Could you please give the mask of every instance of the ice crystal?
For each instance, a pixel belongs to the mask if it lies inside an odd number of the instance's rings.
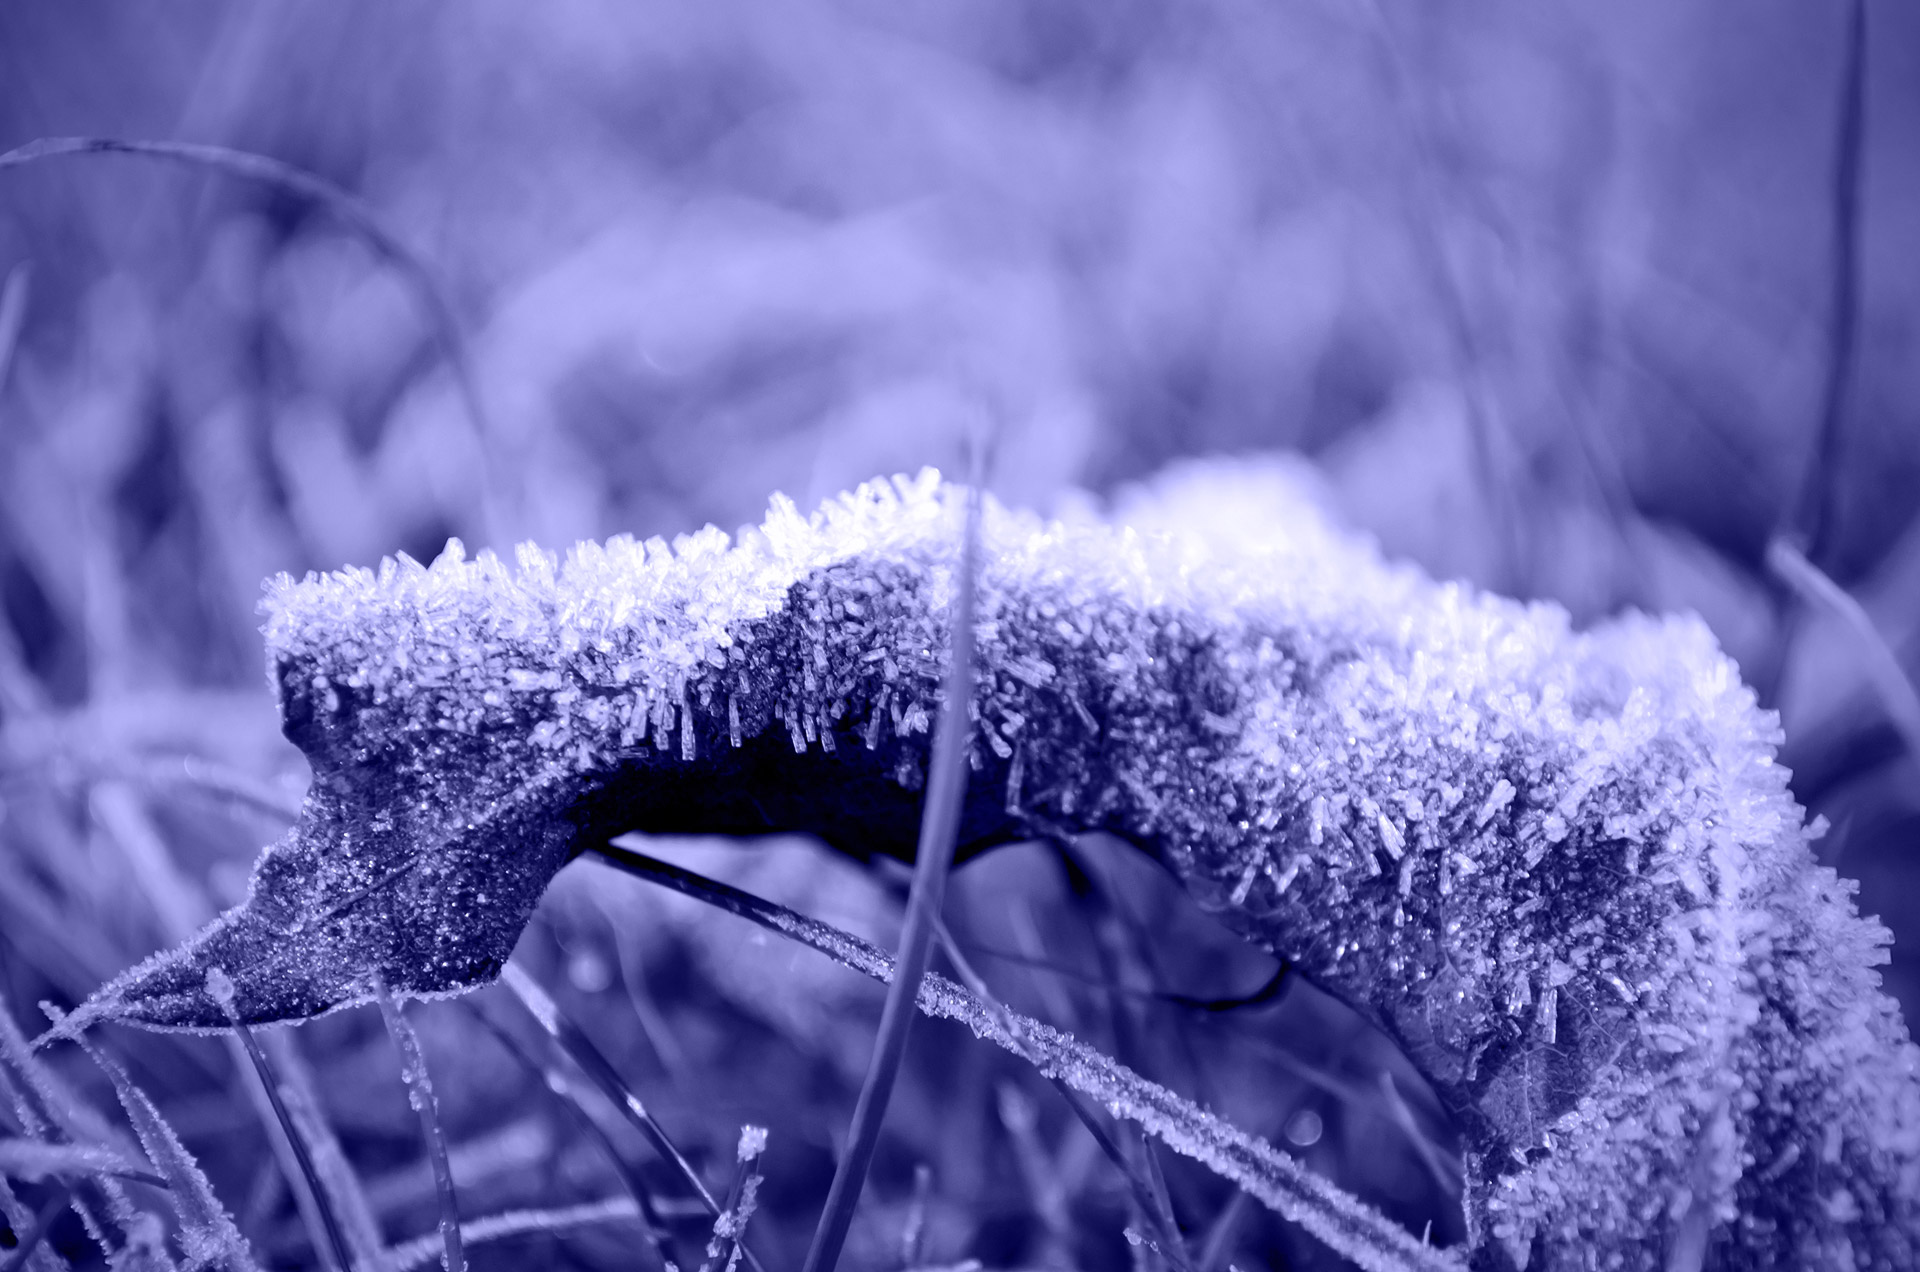
[[[1475,1257],[1491,1265],[1648,1267],[1704,1238],[1715,1260],[1820,1267],[1911,1266],[1920,1256],[1920,1060],[1875,974],[1888,934],[1854,912],[1849,886],[1817,864],[1773,753],[1778,731],[1698,620],[1630,616],[1578,633],[1562,611],[1434,583],[1329,530],[1274,472],[1200,465],[1123,504],[1114,522],[1050,523],[988,505],[977,615],[979,655],[963,853],[1027,834],[1110,830],[1171,862],[1201,901],[1380,1023],[1460,1113],[1469,1147],[1467,1199]],[[910,854],[944,662],[963,499],[930,475],[864,486],[808,517],[778,497],[758,530],[577,546],[565,559],[523,547],[514,569],[485,552],[272,583],[266,603],[268,662],[287,730],[316,771],[300,824],[261,859],[248,901],[184,948],[128,973],[87,1009],[166,1027],[221,1028],[203,968],[228,966],[245,1019],[300,1018],[365,998],[375,975],[408,996],[455,991],[495,975],[551,874],[582,846],[619,832],[812,832],[855,854]]]
[[[727,1206],[715,1219],[700,1272],[736,1272],[744,1251],[742,1242],[746,1228],[757,1208],[759,1189],[764,1179],[758,1169],[759,1159],[765,1151],[768,1133],[765,1128],[743,1124],[736,1152],[737,1171]]]

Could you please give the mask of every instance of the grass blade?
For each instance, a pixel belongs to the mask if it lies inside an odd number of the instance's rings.
[[[962,557],[952,612],[949,665],[930,764],[929,782],[917,845],[912,888],[897,958],[899,973],[890,986],[868,1071],[856,1104],[845,1153],[838,1166],[802,1272],[832,1272],[841,1251],[868,1172],[915,1013],[914,1004],[927,967],[955,850],[968,770],[966,755],[972,689],[974,586],[977,569],[980,492],[977,478],[969,488]]]
[[[0,1137],[0,1174],[14,1180],[29,1181],[72,1175],[84,1177],[99,1174],[110,1174],[122,1178],[136,1178],[163,1188],[167,1185],[156,1176],[140,1170],[130,1159],[104,1146],[54,1143],[30,1138]]]
[[[1204,1236],[1196,1260],[1196,1272],[1215,1272],[1226,1262],[1234,1239],[1254,1200],[1245,1190],[1239,1190],[1232,1195],[1215,1218]]]
[[[269,1101],[311,1197],[327,1240],[327,1250],[338,1272],[353,1272],[354,1266],[342,1231],[327,1194],[323,1188],[307,1145],[284,1102],[272,1067],[251,1030],[240,1017],[234,1005],[234,991],[230,977],[217,967],[208,976],[208,993],[227,1013],[230,1024],[245,1049]]]
[[[531,1233],[559,1233],[571,1228],[600,1223],[623,1222],[640,1216],[631,1198],[613,1197],[600,1201],[559,1208],[504,1211],[462,1224],[463,1241],[468,1246]],[[431,1263],[444,1246],[436,1233],[400,1244],[390,1252],[392,1272],[412,1272]]]
[[[122,1151],[125,1137],[69,1089],[66,1082],[36,1056],[14,1020],[4,997],[0,997],[0,1082],[0,1094],[12,1104],[14,1115],[23,1132],[54,1142],[92,1143]],[[110,1256],[132,1238],[142,1218],[116,1179],[109,1175],[94,1175],[87,1181],[90,1187],[70,1189],[69,1201],[90,1237]]]
[[[669,1262],[661,1243],[669,1230],[652,1199],[647,1183],[625,1158],[580,1097],[573,1083],[557,1067],[547,1064],[531,1053],[513,1033],[483,1010],[469,1002],[462,1002],[474,1019],[520,1063],[537,1075],[583,1131],[597,1143],[632,1198],[649,1248],[657,1265],[664,1268]]]
[[[79,1043],[98,1067],[107,1075],[148,1157],[169,1184],[169,1198],[180,1222],[180,1241],[191,1267],[223,1266],[235,1272],[257,1272],[257,1266],[246,1241],[214,1193],[210,1181],[148,1096],[134,1084],[120,1065],[83,1038]]]
[[[45,1200],[33,1216],[32,1225],[26,1233],[17,1236],[18,1244],[0,1264],[0,1272],[15,1272],[26,1267],[28,1262],[39,1248],[52,1224],[72,1199],[72,1186],[63,1180]]]
[[[1766,559],[1769,569],[1810,606],[1830,611],[1845,624],[1858,643],[1865,674],[1880,694],[1883,707],[1915,765],[1920,765],[1920,695],[1889,644],[1861,603],[1809,560],[1796,546],[1778,537],[1768,544]]]
[[[439,1230],[442,1243],[442,1261],[446,1272],[466,1272],[457,1195],[452,1177],[446,1142],[437,1113],[437,1105],[420,1039],[382,980],[375,978],[375,993],[386,1027],[402,1058],[402,1073],[410,1104],[418,1113],[435,1181],[440,1211]]]
[[[20,262],[9,271],[4,284],[0,286],[0,392],[5,388],[12,359],[24,323],[30,278],[30,268],[26,262]]]
[[[1177,1272],[1193,1272],[1162,1180],[1151,1177],[1123,1149],[1081,1097],[1059,1077],[1048,1075],[1050,1082],[1095,1141],[1100,1150],[1121,1173],[1142,1216],[1155,1227],[1155,1246],[1174,1266]],[[1040,1054],[1026,1044],[1016,1016],[994,996],[959,948],[942,921],[937,934],[944,953],[964,983],[1008,1035],[1021,1045],[1017,1054],[1044,1072]],[[1149,1169],[1154,1164],[1149,1153],[1145,1160]]]
[[[1460,1272],[1465,1266],[1458,1251],[1428,1246],[1373,1208],[1305,1167],[1264,1140],[1235,1127],[1062,1032],[1002,1007],[1016,1029],[1011,1034],[996,1013],[964,987],[929,972],[918,990],[917,1005],[927,1015],[960,1021],[979,1036],[1034,1063],[1040,1071],[1136,1122],[1167,1145],[1235,1183],[1369,1272]],[[869,942],[754,895],[611,842],[596,849],[599,856],[617,868],[748,919],[818,951],[884,984],[894,979],[893,959]]]
[[[502,971],[502,982],[610,1101],[665,1159],[681,1174],[716,1221],[726,1212],[688,1161],[636,1094],[629,1089],[614,1067],[576,1024],[566,1017],[542,987],[516,965],[509,962]],[[752,1251],[743,1246],[743,1253],[756,1272],[766,1272]]]
[[[323,1114],[313,1074],[297,1045],[293,1031],[279,1031],[262,1038],[262,1049],[273,1066],[278,1089],[310,1155],[316,1175],[341,1224],[342,1231],[356,1266],[365,1269],[385,1270],[385,1241],[371,1202],[333,1130]],[[250,1063],[242,1063],[246,1051],[238,1038],[229,1036],[226,1041],[235,1058],[236,1070],[247,1077],[247,1097],[266,1130],[276,1158],[305,1226],[316,1246],[323,1226],[317,1205],[283,1135],[278,1133],[278,1123],[260,1076]]]
[[[700,1272],[735,1272],[743,1250],[744,1231],[757,1206],[758,1191],[763,1178],[757,1166],[766,1146],[767,1134],[765,1128],[745,1124],[742,1128],[736,1154],[736,1169],[725,1212],[715,1221]]]

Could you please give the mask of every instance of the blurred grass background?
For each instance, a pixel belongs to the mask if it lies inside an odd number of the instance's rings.
[[[233,900],[305,769],[278,735],[253,627],[261,578],[438,549],[753,522],[775,488],[807,504],[874,474],[957,463],[966,429],[993,420],[1001,497],[1046,509],[1078,487],[1102,493],[1186,454],[1302,450],[1346,520],[1438,574],[1564,604],[1583,622],[1626,606],[1700,611],[1784,723],[1797,794],[1832,826],[1820,849],[1899,935],[1888,986],[1920,1011],[1920,774],[1848,625],[1792,599],[1764,566],[1767,542],[1785,534],[1857,599],[1911,678],[1920,650],[1920,12],[1903,5],[1647,0],[1569,6],[971,0],[967,3],[117,4],[0,7],[0,150],[48,134],[180,139],[254,150],[312,170],[358,196],[436,271],[469,338],[486,420],[464,411],[425,309],[396,272],[327,211],[267,187],[132,157],[68,159],[0,172],[0,822],[0,985],[16,1015],[45,998],[64,1006]],[[1078,875],[1037,849],[1000,853],[961,874],[953,914],[999,992],[1274,1139],[1411,1224],[1457,1240],[1442,1117],[1372,1040],[1304,986],[1231,1011],[1193,1003],[1253,993],[1275,969],[1212,927],[1145,864],[1093,844]],[[879,1013],[872,986],[641,886],[564,877],[522,950],[723,1188],[741,1121],[772,1127],[760,1249],[803,1249]],[[1042,1083],[930,1026],[920,1031],[853,1249],[862,1266],[901,1266],[922,1164],[927,1261],[1099,1268],[1146,1256],[1125,1245],[1126,1189]],[[417,1012],[455,1139],[454,1168],[469,1215],[617,1192],[593,1145],[461,1005]],[[225,1052],[203,1040],[116,1035],[110,1041],[179,1127],[270,1264],[318,1266]],[[308,1068],[388,1242],[432,1230],[431,1183],[383,1032],[357,1012],[276,1042]],[[789,845],[692,849],[719,873],[854,928],[889,937],[903,886]],[[609,1225],[475,1251],[482,1265],[625,1266],[635,1237]],[[1284,1225],[1248,1213],[1221,1247],[1243,1265],[1337,1266]],[[1228,1201],[1220,1183],[1167,1161],[1176,1212],[1202,1235]],[[90,1247],[65,1226],[55,1244],[84,1265]]]

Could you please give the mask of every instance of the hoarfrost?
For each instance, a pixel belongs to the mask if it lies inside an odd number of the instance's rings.
[[[89,1054],[110,1080],[134,1130],[152,1164],[169,1185],[168,1198],[180,1221],[179,1238],[188,1269],[224,1268],[234,1272],[258,1272],[249,1246],[215,1195],[209,1180],[146,1094],[133,1083],[117,1062],[88,1044]]]
[[[1463,1116],[1476,1249],[1532,1265],[1657,1265],[1678,1230],[1665,1201],[1687,1189],[1729,1258],[1826,1267],[1842,1243],[1889,1267],[1920,1262],[1920,1059],[1871,969],[1885,958],[1886,931],[1855,914],[1846,885],[1816,863],[1773,751],[1779,732],[1697,620],[1629,616],[1576,633],[1563,612],[1436,584],[1329,530],[1270,469],[1192,466],[1123,501],[1114,523],[1050,524],[987,504],[982,527],[973,791],[961,825],[964,851],[1031,834],[1101,829],[1129,837],[1174,864],[1203,903],[1379,1023]],[[303,1017],[365,998],[376,972],[402,996],[455,992],[496,974],[548,879],[576,850],[620,832],[811,831],[857,855],[910,853],[943,663],[963,498],[930,474],[863,486],[808,517],[783,498],[736,545],[712,529],[669,545],[618,538],[558,557],[528,548],[514,570],[486,551],[271,583],[266,602],[268,663],[287,729],[316,771],[300,824],[261,859],[248,901],[184,948],[131,971],[78,1013],[188,1029],[225,1027],[202,982],[206,966],[232,968],[240,1014],[253,1022]],[[1764,1185],[1744,1160],[1790,1163]],[[1826,1202],[1843,1183],[1861,1216]],[[1535,1010],[1508,1010],[1520,980]],[[1728,1137],[1703,1134],[1725,1112]]]
[[[30,1138],[46,1143],[94,1146],[128,1159],[134,1155],[121,1134],[67,1086],[62,1077],[40,1060],[18,1028],[4,997],[0,998],[0,1095],[10,1106],[13,1122]],[[105,1210],[76,1193],[70,1202],[90,1238],[115,1258],[160,1272],[175,1267],[163,1241],[157,1244],[146,1239],[154,1226],[152,1217],[136,1210],[118,1179],[102,1176],[95,1179]],[[35,1262],[50,1265],[54,1256],[37,1249]]]

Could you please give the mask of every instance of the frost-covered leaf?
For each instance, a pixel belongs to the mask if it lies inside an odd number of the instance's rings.
[[[1632,616],[1575,632],[1563,612],[1434,583],[1331,531],[1272,474],[1220,465],[1187,468],[1128,506],[1123,524],[1055,525],[989,506],[984,521],[970,794],[962,852],[1038,832],[1112,831],[1159,855],[1226,921],[1348,1001],[1391,1034],[1461,1117],[1468,1147],[1467,1206],[1478,1257],[1549,1267],[1604,1256],[1628,1268],[1657,1264],[1708,1215],[1713,1250],[1832,1267],[1843,1245],[1891,1267],[1920,1259],[1920,1061],[1875,975],[1887,933],[1854,913],[1848,886],[1815,864],[1774,752],[1778,732],[1698,621]],[[440,560],[275,582],[267,599],[268,662],[288,733],[316,774],[299,825],[261,859],[248,901],[193,941],[109,985],[75,1021],[106,1014],[163,1027],[223,1028],[202,987],[207,966],[229,967],[247,1020],[297,1019],[365,998],[376,973],[401,995],[453,992],[495,975],[550,876],[574,853],[618,833],[810,831],[851,852],[910,854],[942,671],[963,500],[931,477],[863,487],[808,518],[783,501],[737,544],[712,528],[676,542],[582,544],[565,560],[525,547],[515,568],[451,544]]]

